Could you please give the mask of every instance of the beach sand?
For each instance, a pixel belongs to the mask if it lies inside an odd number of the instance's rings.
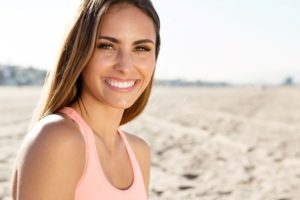
[[[155,86],[148,105],[143,114],[133,121],[123,126],[124,129],[145,139],[152,149],[152,159],[149,200],[268,200],[300,200],[300,88],[294,87],[263,88],[259,87],[200,88],[192,87],[161,87]],[[31,115],[40,95],[41,87],[0,87],[0,200],[10,200],[11,189],[10,185],[11,171],[18,149],[25,134]]]

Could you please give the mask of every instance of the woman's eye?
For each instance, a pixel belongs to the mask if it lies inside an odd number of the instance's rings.
[[[101,43],[97,45],[97,48],[101,49],[112,50],[114,49],[113,45],[108,43]]]
[[[137,46],[136,48],[135,46],[135,51],[142,52],[149,52],[151,49],[149,47],[143,46]]]

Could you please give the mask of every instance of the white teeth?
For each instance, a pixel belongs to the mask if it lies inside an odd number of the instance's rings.
[[[119,88],[123,88],[121,89],[132,87],[135,83],[135,81],[120,82],[115,80],[109,79],[107,79],[106,82],[112,86]]]

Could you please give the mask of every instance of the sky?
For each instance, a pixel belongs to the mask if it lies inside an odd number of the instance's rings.
[[[276,84],[280,83],[288,76],[293,77],[296,82],[300,82],[300,1],[295,0],[189,0],[153,0],[154,5],[160,17],[161,23],[161,35],[162,41],[161,50],[157,64],[155,78],[160,79],[181,79],[188,80],[221,81],[244,84],[251,83],[265,83]],[[26,67],[30,66],[50,70],[54,65],[69,22],[74,15],[81,0],[22,0],[8,1],[0,0],[0,64],[14,64]]]

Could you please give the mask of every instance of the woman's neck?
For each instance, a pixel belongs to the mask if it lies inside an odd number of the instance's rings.
[[[117,129],[119,128],[123,113],[125,109],[118,109],[94,100],[94,99],[87,97],[82,97],[77,101],[70,106],[78,112],[84,120],[98,137],[103,141],[106,146],[110,151],[114,151],[115,147],[117,143],[118,135]]]

